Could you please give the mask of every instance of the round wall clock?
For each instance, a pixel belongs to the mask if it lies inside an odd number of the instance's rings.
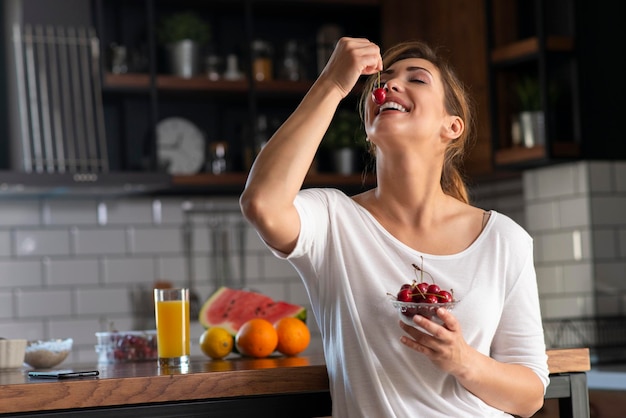
[[[157,141],[157,155],[160,166],[165,166],[170,174],[193,174],[198,172],[202,167],[205,161],[205,139],[203,134],[197,126],[187,119],[180,117],[171,117],[161,120],[157,125],[156,131]]]

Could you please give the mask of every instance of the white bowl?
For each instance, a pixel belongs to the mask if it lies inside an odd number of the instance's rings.
[[[71,337],[66,339],[57,339],[45,340],[29,341],[25,351],[24,362],[33,368],[40,369],[50,368],[56,366],[64,361],[72,350],[73,340]]]
[[[405,323],[412,326],[416,326],[412,319],[414,315],[418,314],[441,324],[441,321],[436,314],[437,309],[441,307],[451,310],[455,307],[458,301],[454,301],[445,303],[423,303],[403,302],[396,300],[392,300],[393,306],[398,309],[398,313],[401,320]]]
[[[23,365],[26,345],[27,345],[27,340],[23,339],[0,339],[0,369],[8,369],[19,368]]]

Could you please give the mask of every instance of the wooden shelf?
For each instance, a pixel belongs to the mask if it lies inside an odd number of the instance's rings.
[[[546,148],[542,145],[531,147],[526,147],[518,146],[495,151],[495,162],[497,166],[512,165],[519,165],[536,163],[544,160],[548,157]],[[557,142],[552,145],[552,157],[557,158],[576,158],[580,156],[580,146],[576,143]]]
[[[502,64],[536,56],[539,52],[540,46],[538,37],[533,37],[522,40],[500,47],[494,49],[491,53],[491,61],[495,64]],[[556,52],[568,52],[573,50],[574,46],[574,42],[571,37],[559,36],[552,36],[547,38],[546,43],[546,50]]]
[[[236,173],[225,173],[217,175],[207,173],[203,173],[192,175],[177,175],[172,177],[172,187],[174,192],[192,191],[211,192],[216,191],[234,193],[239,193],[243,190],[248,174],[241,172]],[[375,175],[369,174],[365,176],[361,174],[342,175],[331,173],[316,173],[307,175],[303,186],[304,188],[315,187],[334,187],[349,192],[354,192],[371,188],[375,185]]]
[[[243,93],[248,91],[252,87],[248,80],[235,80],[237,81],[223,80],[213,81],[203,76],[199,76],[190,78],[183,78],[171,75],[158,75],[155,81],[157,89],[164,91],[195,91],[218,92],[234,92]],[[150,88],[151,84],[151,79],[149,74],[141,73],[132,73],[120,74],[106,73],[104,76],[104,87],[109,90],[118,90],[122,91],[135,90],[146,90]],[[294,93],[306,93],[313,83],[307,80],[301,81],[269,80],[255,83],[254,87],[258,92],[281,93],[289,94]]]

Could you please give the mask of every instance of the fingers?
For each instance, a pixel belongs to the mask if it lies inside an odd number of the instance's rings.
[[[343,38],[350,42],[354,42],[354,50],[356,55],[358,56],[361,67],[361,74],[366,75],[373,74],[383,69],[382,60],[379,47],[375,44],[364,38]]]
[[[380,53],[380,48],[375,44],[364,38],[353,38],[343,37],[338,41],[334,51],[322,72],[323,75],[330,78],[345,91],[350,91],[356,83],[361,75],[368,75],[376,72],[382,70],[382,59]]]
[[[401,328],[410,335],[414,340],[420,344],[429,346],[430,348],[434,348],[442,343],[451,340],[452,336],[451,332],[455,333],[461,329],[456,318],[449,311],[444,308],[439,308],[436,312],[437,316],[444,324],[440,324],[421,315],[415,315],[412,319],[416,326],[416,328],[400,321]]]

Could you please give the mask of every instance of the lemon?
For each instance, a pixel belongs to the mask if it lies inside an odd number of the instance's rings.
[[[233,341],[233,336],[223,328],[219,327],[211,327],[203,332],[199,340],[200,347],[203,353],[213,359],[222,359],[232,352],[234,342]]]

